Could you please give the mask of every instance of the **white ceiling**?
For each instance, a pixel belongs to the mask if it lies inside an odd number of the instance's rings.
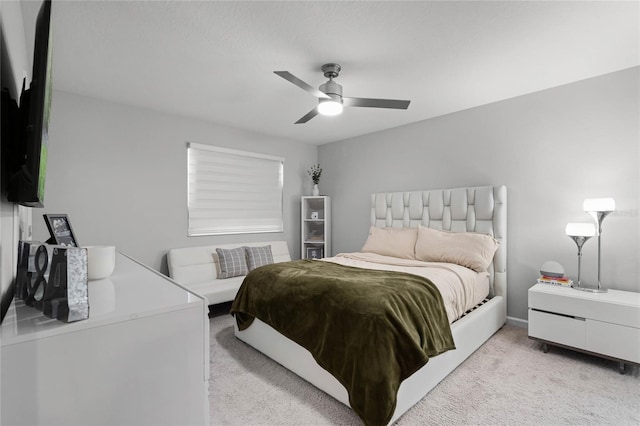
[[[321,144],[386,129],[635,66],[640,65],[640,3],[636,1],[617,2],[609,1],[471,1],[354,2],[308,1],[303,2],[195,1],[53,1],[54,47],[54,89],[201,119],[302,142]],[[319,68],[326,62],[337,62],[344,68],[337,81],[344,86],[344,96],[405,99],[412,101],[408,111],[350,107],[339,117],[318,116],[305,124],[293,124],[317,104],[315,97],[272,73],[276,70],[286,70],[315,87],[326,81]],[[28,43],[33,39],[33,23],[40,3],[27,1],[22,4]]]

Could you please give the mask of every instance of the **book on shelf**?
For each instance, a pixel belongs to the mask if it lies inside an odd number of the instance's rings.
[[[573,283],[572,280],[565,276],[561,277],[550,277],[542,275],[538,278],[537,282],[543,284],[558,285],[562,286],[571,287]]]

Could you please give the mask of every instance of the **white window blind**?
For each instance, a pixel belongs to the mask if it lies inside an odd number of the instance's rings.
[[[284,158],[217,147],[194,143],[188,143],[188,236],[223,234],[283,232],[283,176]]]

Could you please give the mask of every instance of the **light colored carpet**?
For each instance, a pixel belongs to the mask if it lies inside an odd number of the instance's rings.
[[[528,339],[526,329],[506,325],[416,405],[401,417],[396,424],[400,426],[423,425],[640,425],[640,367],[627,368],[626,375],[619,375],[616,362],[553,347],[545,354],[537,342]],[[233,319],[229,314],[210,319],[211,344],[210,407],[210,425],[361,425],[359,418],[348,408],[233,336]]]

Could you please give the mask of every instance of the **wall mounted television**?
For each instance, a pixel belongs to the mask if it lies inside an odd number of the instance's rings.
[[[34,45],[32,78],[29,89],[25,89],[26,81],[24,81],[20,98],[20,107],[5,88],[8,81],[15,79],[8,66],[2,69],[1,118],[1,127],[2,195],[6,194],[8,201],[31,207],[43,207],[48,148],[48,128],[51,109],[52,87],[52,51],[51,0],[44,0],[37,15]],[[0,301],[0,324],[4,319],[14,296],[14,284],[2,290]],[[4,37],[0,41],[3,62],[8,59]]]
[[[24,83],[20,99],[18,128],[11,144],[11,149],[9,169],[8,201],[31,207],[44,207],[44,198],[48,150],[48,129],[51,110],[52,86],[52,36],[51,13],[51,0],[44,0],[37,17],[34,45],[32,80],[29,88],[25,90]]]

